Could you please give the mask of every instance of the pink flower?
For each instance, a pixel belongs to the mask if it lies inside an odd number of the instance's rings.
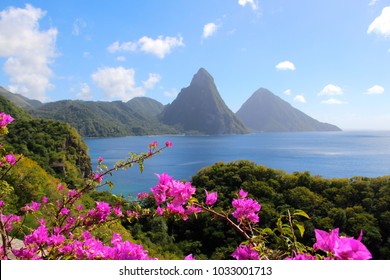
[[[365,246],[365,245],[358,240],[351,238],[341,237],[339,240],[338,245],[334,250],[336,258],[343,260],[367,260],[372,258],[372,256],[368,249]]]
[[[239,197],[242,198],[246,198],[248,194],[248,192],[246,192],[242,189],[241,188],[238,194]]]
[[[172,177],[169,176],[165,173],[164,173],[160,175],[158,174],[155,175],[159,177],[159,181],[158,183],[155,187],[151,188],[151,192],[152,192],[157,204],[162,204],[160,203],[165,202],[167,195],[167,191],[169,190],[170,186],[172,183]]]
[[[169,141],[166,141],[165,144],[166,147],[172,147],[173,145],[173,143]]]
[[[209,205],[213,205],[217,200],[217,192],[210,193],[209,194],[207,190],[205,190],[206,194],[206,199],[205,204]]]
[[[114,214],[119,217],[123,217],[123,214],[121,209],[118,205],[118,207],[114,207],[113,210]]]
[[[238,260],[259,260],[260,258],[259,254],[254,250],[252,245],[246,245],[240,244],[238,248],[231,254],[231,256]]]
[[[236,208],[234,212],[232,214],[238,221],[239,222],[247,221],[255,223],[259,222],[259,218],[258,213],[261,209],[261,205],[256,201],[250,198],[241,198],[237,199],[233,199],[232,205]]]
[[[69,214],[70,210],[64,207],[64,208],[61,209],[60,214],[60,215],[64,215],[64,216],[68,214]]]
[[[143,199],[149,197],[149,193],[145,192],[141,192],[143,193],[138,193],[137,197],[139,199],[137,200],[142,200]]]
[[[13,118],[9,115],[3,112],[1,112],[0,115],[0,127],[3,128],[13,121],[15,119]]]
[[[159,205],[156,210],[156,213],[161,216],[163,215],[163,210]]]
[[[101,174],[95,173],[93,177],[96,182],[101,183],[103,179],[103,176]]]
[[[188,255],[183,259],[186,260],[196,260],[195,257],[194,258],[192,254],[190,254]]]
[[[15,214],[10,214],[9,216],[3,215],[1,213],[0,218],[1,222],[4,226],[6,231],[9,232],[13,229],[13,223],[18,222],[20,222],[21,218],[21,216],[13,215]]]
[[[103,162],[103,157],[99,156],[98,161],[99,164]]]
[[[182,205],[186,203],[196,191],[196,189],[192,187],[190,182],[183,183],[179,181],[175,180],[174,180],[172,185],[170,189],[168,191],[168,195],[172,197],[173,197],[173,199],[172,203],[176,206]]]
[[[330,233],[320,230],[316,229],[315,232],[316,238],[316,242],[312,247],[317,250],[320,249],[327,252],[333,252],[336,259],[347,260],[365,260],[373,258],[369,251],[361,241],[362,237],[362,231],[357,240],[352,237],[339,237],[339,228],[335,228]]]
[[[9,154],[5,156],[5,160],[12,166],[16,163],[16,159],[14,155],[10,154]]]
[[[138,219],[139,215],[138,212],[134,211],[127,210],[126,213],[126,214],[129,218],[133,218]]]
[[[65,240],[65,237],[62,235],[57,235],[59,234],[55,235],[54,234],[50,236],[48,242],[50,244],[52,244],[56,246],[60,246]]]
[[[158,145],[157,141],[154,141],[149,144],[149,149],[155,149],[159,146]]]
[[[42,245],[48,242],[48,238],[49,238],[48,234],[48,230],[45,225],[40,225],[35,231],[30,234],[25,236],[24,238],[24,242],[26,245],[33,244]]]
[[[98,221],[104,221],[109,215],[111,210],[111,206],[107,203],[102,201],[103,202],[97,202],[96,209],[95,207],[96,211],[94,214],[94,217],[98,219],[100,220]]]
[[[330,252],[334,251],[334,249],[339,239],[339,229],[337,228],[333,229],[330,233],[322,230],[315,229],[316,242],[313,246],[314,249],[317,250],[319,249],[325,251]]]
[[[78,194],[77,190],[73,189],[68,191],[68,195],[70,198],[74,197]]]
[[[40,203],[33,201],[31,202],[31,206],[27,205],[22,209],[27,212],[28,211],[38,211],[40,207]]]
[[[1,209],[4,205],[4,201],[2,200],[0,200],[0,207]]]
[[[60,191],[64,190],[63,189],[63,187],[61,183],[60,182],[57,186],[57,189]]]
[[[48,199],[45,195],[42,199],[42,203],[46,204],[48,201]]]

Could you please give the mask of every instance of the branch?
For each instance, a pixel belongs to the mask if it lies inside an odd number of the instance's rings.
[[[208,208],[202,205],[197,203],[193,203],[193,205],[200,208],[205,211],[210,213],[217,217],[218,217],[224,220],[231,226],[248,241],[253,245],[255,245],[248,234],[229,218],[228,215],[224,215],[215,211],[215,210]]]

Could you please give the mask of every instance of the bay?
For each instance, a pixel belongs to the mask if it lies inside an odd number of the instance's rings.
[[[176,179],[189,180],[200,169],[220,161],[227,162],[244,159],[275,169],[280,169],[290,173],[297,171],[309,171],[311,175],[317,175],[327,178],[349,178],[355,176],[376,177],[390,175],[390,131],[345,131],[341,132],[286,132],[223,136],[137,136],[114,138],[85,138],[93,164],[97,162],[99,156],[104,157],[104,163],[110,167],[114,165],[118,160],[127,158],[129,152],[139,153],[147,151],[149,143],[156,141],[164,147],[166,141],[173,141],[173,146],[145,162],[143,174],[136,165],[125,171],[120,170],[111,177],[107,178],[114,183],[113,193],[133,196],[142,191],[149,191],[157,182],[156,174],[167,173]]]

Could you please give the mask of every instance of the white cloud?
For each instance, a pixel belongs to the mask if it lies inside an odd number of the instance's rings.
[[[297,95],[294,97],[294,101],[302,103],[306,103],[306,100],[304,96],[302,95]]]
[[[292,90],[290,89],[286,89],[283,93],[286,95],[290,96],[292,94]]]
[[[107,48],[109,52],[113,53],[121,51],[126,52],[133,52],[137,50],[137,43],[129,42],[125,42],[120,44],[118,41],[116,41]]]
[[[345,102],[338,99],[332,98],[330,98],[321,102],[322,103],[330,105],[338,105],[345,104]]]
[[[79,36],[81,32],[81,30],[87,27],[87,26],[86,22],[82,19],[80,18],[78,18],[73,22],[72,35]]]
[[[384,87],[377,85],[375,85],[373,86],[367,90],[366,94],[372,95],[383,94],[384,92]]]
[[[76,95],[77,98],[80,99],[84,100],[88,100],[92,99],[91,89],[87,83],[81,83],[80,85],[80,89],[78,93]]]
[[[379,0],[370,0],[369,5],[372,6],[373,6],[379,2]]]
[[[140,48],[144,52],[153,54],[159,57],[160,58],[164,58],[166,54],[170,53],[172,49],[178,46],[184,46],[183,39],[180,35],[180,37],[165,37],[160,36],[156,39],[153,39],[146,36],[144,36],[139,40]]]
[[[119,56],[115,58],[117,59],[115,60],[122,62],[126,61],[126,57],[124,56]]]
[[[183,38],[180,36],[176,37],[172,37],[166,36],[167,37],[159,36],[156,40],[146,36],[144,36],[135,42],[126,42],[120,43],[117,41],[110,45],[107,49],[109,52],[113,53],[121,51],[124,52],[134,52],[139,50],[143,52],[152,54],[162,59],[163,58],[172,51],[173,48],[181,46],[184,46]]]
[[[115,68],[109,67],[103,67],[105,68],[100,68],[95,72],[91,76],[93,80],[98,87],[102,89],[106,96],[110,100],[116,99],[118,98],[123,101],[127,101],[135,97],[140,96],[144,96],[146,93],[146,89],[152,88],[157,82],[161,79],[159,75],[155,74],[149,74],[148,80],[143,82],[144,87],[136,85],[135,76],[135,70],[131,68],[127,68],[119,67]]]
[[[384,7],[382,11],[380,16],[376,17],[375,19],[370,25],[366,33],[370,33],[374,32],[385,37],[390,37],[390,6],[386,6],[388,7]]]
[[[292,62],[288,61],[283,61],[279,63],[275,66],[277,70],[285,71],[288,70],[294,71],[296,69],[294,64]]]
[[[207,38],[213,35],[214,35],[218,28],[218,27],[215,23],[211,22],[206,24],[205,24],[203,28],[203,38]]]
[[[161,80],[161,76],[158,74],[153,73],[149,73],[149,77],[147,81],[144,81],[142,82],[145,88],[148,89],[152,89],[156,83],[157,84]]]
[[[257,10],[258,8],[258,1],[254,0],[238,0],[238,4],[244,7],[248,4],[253,10]]]
[[[54,85],[50,83],[50,79],[53,73],[49,66],[57,55],[56,50],[56,43],[57,31],[54,27],[44,31],[40,29],[39,20],[45,16],[46,12],[27,3],[24,8],[17,8],[11,7],[7,9],[0,11],[0,57],[5,57],[4,69],[5,73],[9,76],[11,84],[9,87],[13,91],[38,100],[43,101],[47,99],[45,94],[47,90],[54,88]]]
[[[171,88],[173,89],[164,91],[164,95],[167,97],[172,98],[176,98],[178,94],[178,92],[176,88]]]
[[[322,90],[322,91],[317,94],[320,96],[328,96],[341,95],[343,94],[343,90],[338,86],[333,84],[327,84]]]

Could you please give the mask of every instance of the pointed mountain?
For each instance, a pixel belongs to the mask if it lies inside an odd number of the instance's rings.
[[[161,121],[166,124],[174,126],[185,133],[190,133],[214,135],[225,134],[242,134],[248,132],[244,125],[226,105],[220,95],[217,89],[212,76],[202,67],[194,76],[189,86],[182,89],[175,100],[165,108],[160,117]]]
[[[293,107],[288,103],[265,88],[260,88],[243,104],[236,114],[246,126],[254,132],[271,131],[340,131],[341,129],[334,125],[320,122]]]

